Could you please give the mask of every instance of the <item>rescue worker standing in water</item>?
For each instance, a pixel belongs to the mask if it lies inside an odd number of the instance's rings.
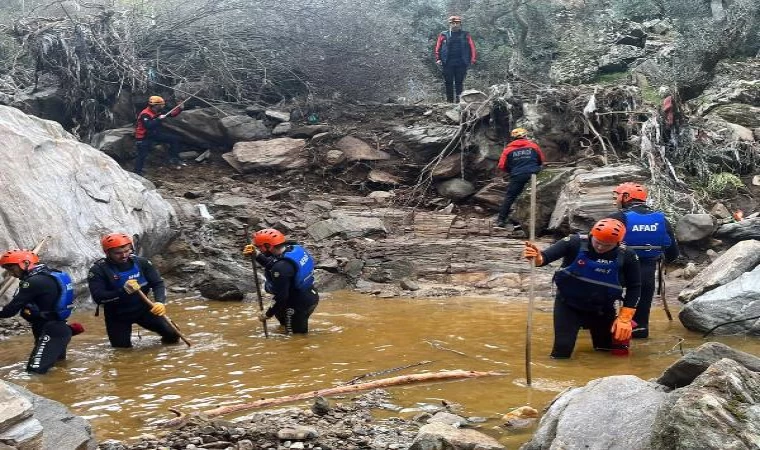
[[[635,251],[639,258],[641,277],[641,295],[634,319],[637,325],[633,332],[632,338],[647,338],[649,334],[649,321],[651,306],[655,290],[656,274],[658,266],[664,257],[666,262],[671,262],[677,259],[680,254],[673,231],[663,212],[653,210],[645,204],[648,194],[646,188],[640,184],[630,182],[620,184],[613,192],[616,206],[622,211],[609,216],[626,224],[625,246]]]
[[[26,367],[27,372],[44,374],[57,362],[66,359],[66,350],[72,336],[85,330],[79,323],[66,324],[66,319],[70,316],[75,298],[72,280],[67,273],[51,269],[44,264],[40,264],[38,256],[29,250],[10,250],[0,256],[0,266],[20,281],[18,290],[11,301],[0,310],[0,318],[8,318],[20,313],[31,325],[35,343]]]
[[[625,225],[619,221],[611,219],[602,219],[592,227],[588,237],[583,235],[571,235],[542,251],[532,242],[526,242],[523,256],[528,260],[533,259],[536,266],[543,266],[562,258],[561,268],[555,273],[554,279],[557,289],[554,305],[554,341],[551,357],[558,359],[570,358],[574,349],[580,327],[590,329],[594,350],[610,350],[618,348],[612,341],[624,342],[631,338],[632,328],[631,321],[636,310],[641,288],[638,259],[634,251],[620,246],[625,234]],[[624,303],[616,316],[615,301],[621,299]]]
[[[164,317],[166,310],[166,291],[163,279],[149,260],[135,255],[132,240],[128,235],[121,233],[112,233],[101,238],[101,245],[106,257],[95,262],[88,273],[88,284],[93,300],[104,309],[106,330],[112,347],[127,348],[132,347],[131,337],[132,327],[135,324],[161,335],[163,344],[172,344],[178,342],[180,337]],[[151,309],[139,296],[138,289],[148,295],[152,289],[155,300],[155,305]]]
[[[318,305],[319,296],[314,284],[314,261],[310,254],[300,245],[291,242],[287,242],[285,236],[278,230],[269,228],[257,231],[253,236],[254,245],[248,245],[243,249],[243,254],[249,257],[255,254],[257,248],[259,252],[256,256],[256,261],[264,267],[266,280],[265,287],[266,291],[274,296],[274,304],[265,311],[261,313],[259,319],[263,321],[275,316],[280,324],[290,333],[308,333],[308,320]]]

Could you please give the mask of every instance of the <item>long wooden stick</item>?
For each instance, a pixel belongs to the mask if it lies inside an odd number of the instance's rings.
[[[526,384],[530,387],[532,383],[531,368],[531,349],[532,327],[532,320],[535,297],[534,281],[535,267],[535,259],[530,259],[529,288],[529,299],[527,315],[525,353]],[[535,240],[536,206],[536,188],[537,183],[536,174],[531,174],[530,210],[529,239],[533,243]]]
[[[0,297],[5,294],[17,281],[18,283],[18,279],[14,277],[10,277],[2,282],[2,286],[0,286]],[[38,255],[44,245],[52,236],[45,236],[31,251],[36,255]]]
[[[660,296],[663,306],[665,312],[669,321],[673,321],[672,315],[667,302],[664,275],[664,269],[662,259],[660,259],[658,263],[658,276],[659,290]]]
[[[247,403],[224,406],[202,412],[203,417],[210,418],[232,413],[263,407],[267,407],[297,401],[310,399],[319,396],[329,396],[413,383],[420,382],[442,381],[456,379],[473,378],[504,375],[503,373],[490,371],[485,372],[458,370],[431,373],[413,374],[388,378],[362,383],[350,385],[345,385],[271,399],[263,399]],[[175,427],[183,425],[189,415],[171,409],[178,417],[159,423],[164,427]]]
[[[261,291],[260,282],[258,276],[258,266],[255,253],[250,256],[252,264],[253,273],[259,308],[260,313],[264,313],[263,300]],[[261,320],[263,329],[266,340],[269,336],[268,332],[268,328],[266,320]],[[246,242],[253,246],[253,242],[249,241],[249,231],[247,226],[243,229],[246,237]]]
[[[179,329],[173,321],[165,314],[163,317],[171,328],[178,334],[184,343],[188,346],[192,346],[192,344]],[[136,291],[142,300],[151,308],[156,304],[148,298],[142,290],[138,290]]]

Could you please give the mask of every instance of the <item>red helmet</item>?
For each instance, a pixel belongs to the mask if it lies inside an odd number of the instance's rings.
[[[39,257],[31,251],[23,249],[15,249],[7,251],[0,256],[0,266],[3,266],[12,264],[16,264],[24,270],[28,270],[30,269],[39,262]]]
[[[129,235],[122,233],[113,233],[106,235],[101,238],[101,245],[104,252],[108,252],[108,250],[115,248],[121,247],[127,245],[133,245],[132,239]]]
[[[631,182],[627,182],[621,184],[614,189],[613,193],[616,195],[619,202],[624,203],[633,200],[647,201],[647,190],[643,185]]]
[[[253,236],[254,244],[257,248],[263,252],[269,251],[271,248],[286,242],[285,236],[279,231],[275,229],[269,228],[255,232]]]
[[[621,222],[615,219],[606,218],[599,221],[592,227],[589,234],[599,241],[606,244],[618,244],[623,241],[626,231],[625,225]]]

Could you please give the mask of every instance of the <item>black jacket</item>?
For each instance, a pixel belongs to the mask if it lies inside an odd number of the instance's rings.
[[[137,293],[127,294],[124,290],[122,285],[117,285],[114,280],[114,275],[121,271],[128,270],[133,263],[137,264],[148,284],[141,289],[147,296],[152,289],[155,301],[164,303],[166,299],[166,291],[164,282],[159,273],[148,259],[137,256],[133,256],[128,263],[120,266],[104,258],[97,261],[90,269],[88,276],[88,286],[93,299],[98,304],[104,306],[104,310],[107,315],[114,314],[133,314],[138,315],[148,309],[147,304],[141,299]]]

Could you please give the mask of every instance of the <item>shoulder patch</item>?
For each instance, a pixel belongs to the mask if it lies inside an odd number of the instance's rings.
[[[21,283],[20,281],[19,287],[20,289],[24,289],[29,287],[30,285],[31,284],[27,281],[22,281]]]
[[[96,275],[93,271],[89,271],[88,274],[88,279],[92,279],[96,277]]]
[[[563,241],[569,241],[571,240],[571,236],[566,236],[568,237],[563,238]]]
[[[272,275],[274,278],[278,278],[280,276],[280,272],[278,271],[274,271],[273,270]]]

